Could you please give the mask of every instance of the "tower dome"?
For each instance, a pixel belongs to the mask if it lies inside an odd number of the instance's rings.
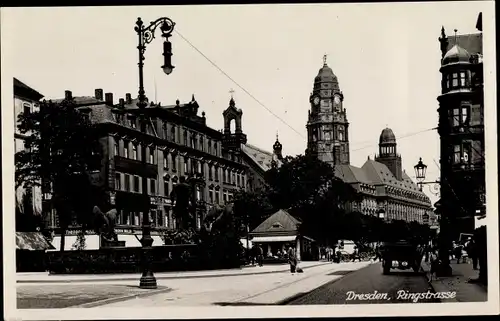
[[[457,45],[454,45],[444,56],[442,62],[442,66],[454,63],[470,63],[471,56],[470,55],[465,49]]]
[[[319,69],[318,73],[314,80],[315,89],[316,88],[320,88],[322,82],[323,83],[333,83],[333,89],[339,90],[338,80],[336,75],[334,74],[332,69],[327,65],[326,58],[326,54],[323,58],[323,67]]]
[[[387,127],[384,129],[383,129],[380,135],[379,142],[379,144],[388,144],[386,143],[394,144],[396,143],[396,139],[392,129],[391,129]]]

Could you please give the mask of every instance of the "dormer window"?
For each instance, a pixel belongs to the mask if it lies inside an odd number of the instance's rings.
[[[272,224],[272,228],[276,228],[275,229],[279,228],[283,228],[282,224],[280,222],[276,222]]]

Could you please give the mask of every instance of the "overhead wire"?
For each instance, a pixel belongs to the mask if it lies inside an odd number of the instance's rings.
[[[211,64],[217,69],[231,81],[260,105],[289,128],[303,138],[306,139],[302,133],[297,130],[290,125],[283,119],[275,113],[259,100],[241,85],[228,74],[212,60],[207,56],[199,49],[185,37],[176,29],[175,32],[189,45],[196,51],[201,55]]]
[[[214,67],[231,81],[249,96],[256,102],[265,109],[271,114],[293,131],[300,136],[305,139],[304,135],[289,124],[281,117],[275,113],[246,89],[241,85],[233,78],[205,54],[183,35],[176,29],[173,31],[179,36],[190,46],[210,63]],[[402,139],[414,136],[418,134],[437,129],[437,127],[435,127],[411,133],[399,137],[396,139]],[[356,149],[350,151],[353,152],[376,146],[376,144],[372,144]]]

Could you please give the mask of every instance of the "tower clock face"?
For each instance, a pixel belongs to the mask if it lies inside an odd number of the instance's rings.
[[[340,102],[340,98],[337,94],[334,98],[334,102],[337,106]]]
[[[320,101],[320,98],[316,96],[317,97],[314,97],[313,101],[314,105],[318,105]]]

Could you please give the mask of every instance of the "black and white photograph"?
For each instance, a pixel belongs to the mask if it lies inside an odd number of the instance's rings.
[[[499,313],[499,267],[495,22],[494,1],[198,5],[70,7],[10,7],[1,9],[2,118],[4,318],[25,320],[139,318],[264,318],[268,317],[481,315]]]

